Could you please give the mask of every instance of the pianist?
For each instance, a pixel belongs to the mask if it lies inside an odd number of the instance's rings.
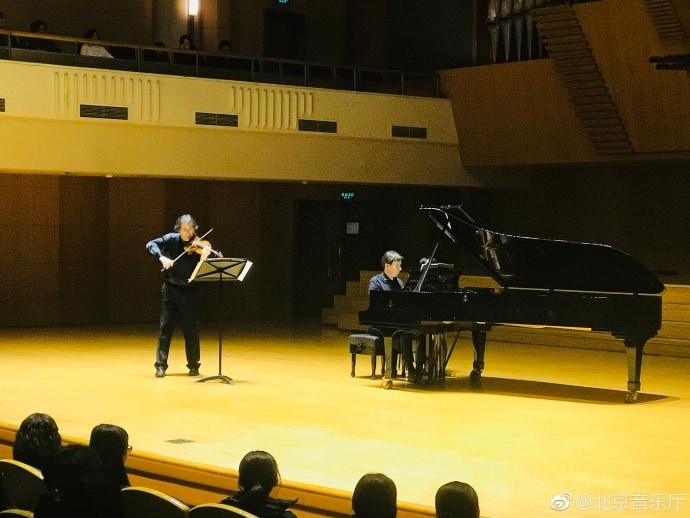
[[[404,285],[403,281],[397,277],[401,273],[402,269],[401,265],[403,257],[395,251],[390,250],[385,252],[381,259],[383,271],[370,279],[368,291],[376,290],[395,291],[399,291],[403,289]]]
[[[402,270],[402,262],[403,258],[397,251],[389,250],[384,253],[381,259],[383,271],[370,279],[368,290],[370,292],[375,290],[394,291],[401,291],[404,287],[404,283],[398,276]],[[408,381],[419,382],[421,378],[421,373],[417,373],[413,363],[414,359],[412,351],[412,344],[414,333],[405,332],[402,336],[401,343],[401,348],[404,362],[407,368]]]

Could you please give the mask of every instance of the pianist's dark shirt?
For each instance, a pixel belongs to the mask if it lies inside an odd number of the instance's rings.
[[[370,291],[374,290],[399,291],[403,289],[404,285],[402,281],[398,277],[392,279],[388,278],[383,272],[381,272],[370,279],[368,290]]]

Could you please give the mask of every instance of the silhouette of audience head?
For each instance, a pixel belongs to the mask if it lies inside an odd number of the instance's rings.
[[[119,426],[110,424],[99,424],[92,429],[89,446],[94,449],[101,459],[106,474],[121,487],[130,486],[125,467],[125,462],[128,455],[131,450],[129,443],[129,436],[125,429]]]
[[[477,493],[469,484],[457,481],[452,481],[441,486],[436,493],[435,500],[436,516],[439,518],[479,518],[480,512]]]
[[[296,500],[286,500],[273,498],[270,494],[273,488],[278,485],[280,478],[278,467],[275,458],[269,453],[265,451],[251,451],[244,456],[240,463],[238,471],[238,482],[239,490],[224,500],[223,503],[238,507],[254,515],[266,518],[295,518],[295,514],[287,508],[296,503]]]
[[[195,47],[190,36],[187,34],[183,34],[179,39],[179,48],[182,49],[191,50],[195,50]]]
[[[43,20],[37,19],[33,21],[32,21],[30,25],[30,32],[37,33],[47,33],[47,25]]]
[[[82,517],[123,518],[123,507],[120,487],[106,476],[101,459],[94,449],[80,445],[69,445],[59,449],[51,458],[43,473],[47,490],[39,499],[34,512],[34,518],[63,518]]]
[[[51,416],[43,413],[33,413],[23,420],[16,434],[15,441],[13,447],[13,458],[30,465],[40,470],[43,470],[51,456],[61,447],[61,439],[56,422]]]
[[[218,48],[221,53],[230,53],[232,49],[232,45],[230,41],[228,40],[220,40]]]
[[[90,28],[85,32],[84,37],[86,39],[100,39],[98,30],[94,28]]]
[[[143,57],[145,61],[155,62],[162,63],[170,63],[170,57],[168,53],[165,49],[165,45],[162,41],[158,41],[153,45],[156,47],[160,47],[160,50],[145,49],[143,53]]]
[[[395,518],[397,513],[397,489],[392,479],[381,473],[369,473],[362,476],[358,482],[352,494],[352,506],[355,518]]]
[[[238,486],[241,491],[258,492],[268,495],[271,491],[279,482],[280,476],[276,460],[269,452],[257,450],[247,453],[240,462],[239,470]]]
[[[42,37],[25,37],[21,39],[22,46],[29,48],[27,49],[51,52],[61,52],[60,48],[53,40]],[[48,33],[47,25],[43,20],[37,19],[32,21],[29,27],[30,32],[42,35]]]

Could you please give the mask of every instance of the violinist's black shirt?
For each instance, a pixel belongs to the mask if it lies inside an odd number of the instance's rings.
[[[174,260],[183,253],[170,269],[165,270],[165,278],[167,282],[178,285],[189,285],[188,280],[201,257],[196,253],[189,253],[185,252],[185,245],[191,244],[183,242],[178,232],[172,232],[150,241],[146,244],[146,248],[154,257],[158,258],[164,256]]]

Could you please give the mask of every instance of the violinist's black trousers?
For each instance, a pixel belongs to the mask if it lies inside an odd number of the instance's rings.
[[[199,368],[200,352],[198,308],[199,290],[196,285],[180,285],[164,282],[161,291],[161,306],[159,336],[156,352],[156,368],[161,367],[167,370],[169,351],[174,328],[178,323],[181,327],[185,342],[187,365],[188,369]]]

